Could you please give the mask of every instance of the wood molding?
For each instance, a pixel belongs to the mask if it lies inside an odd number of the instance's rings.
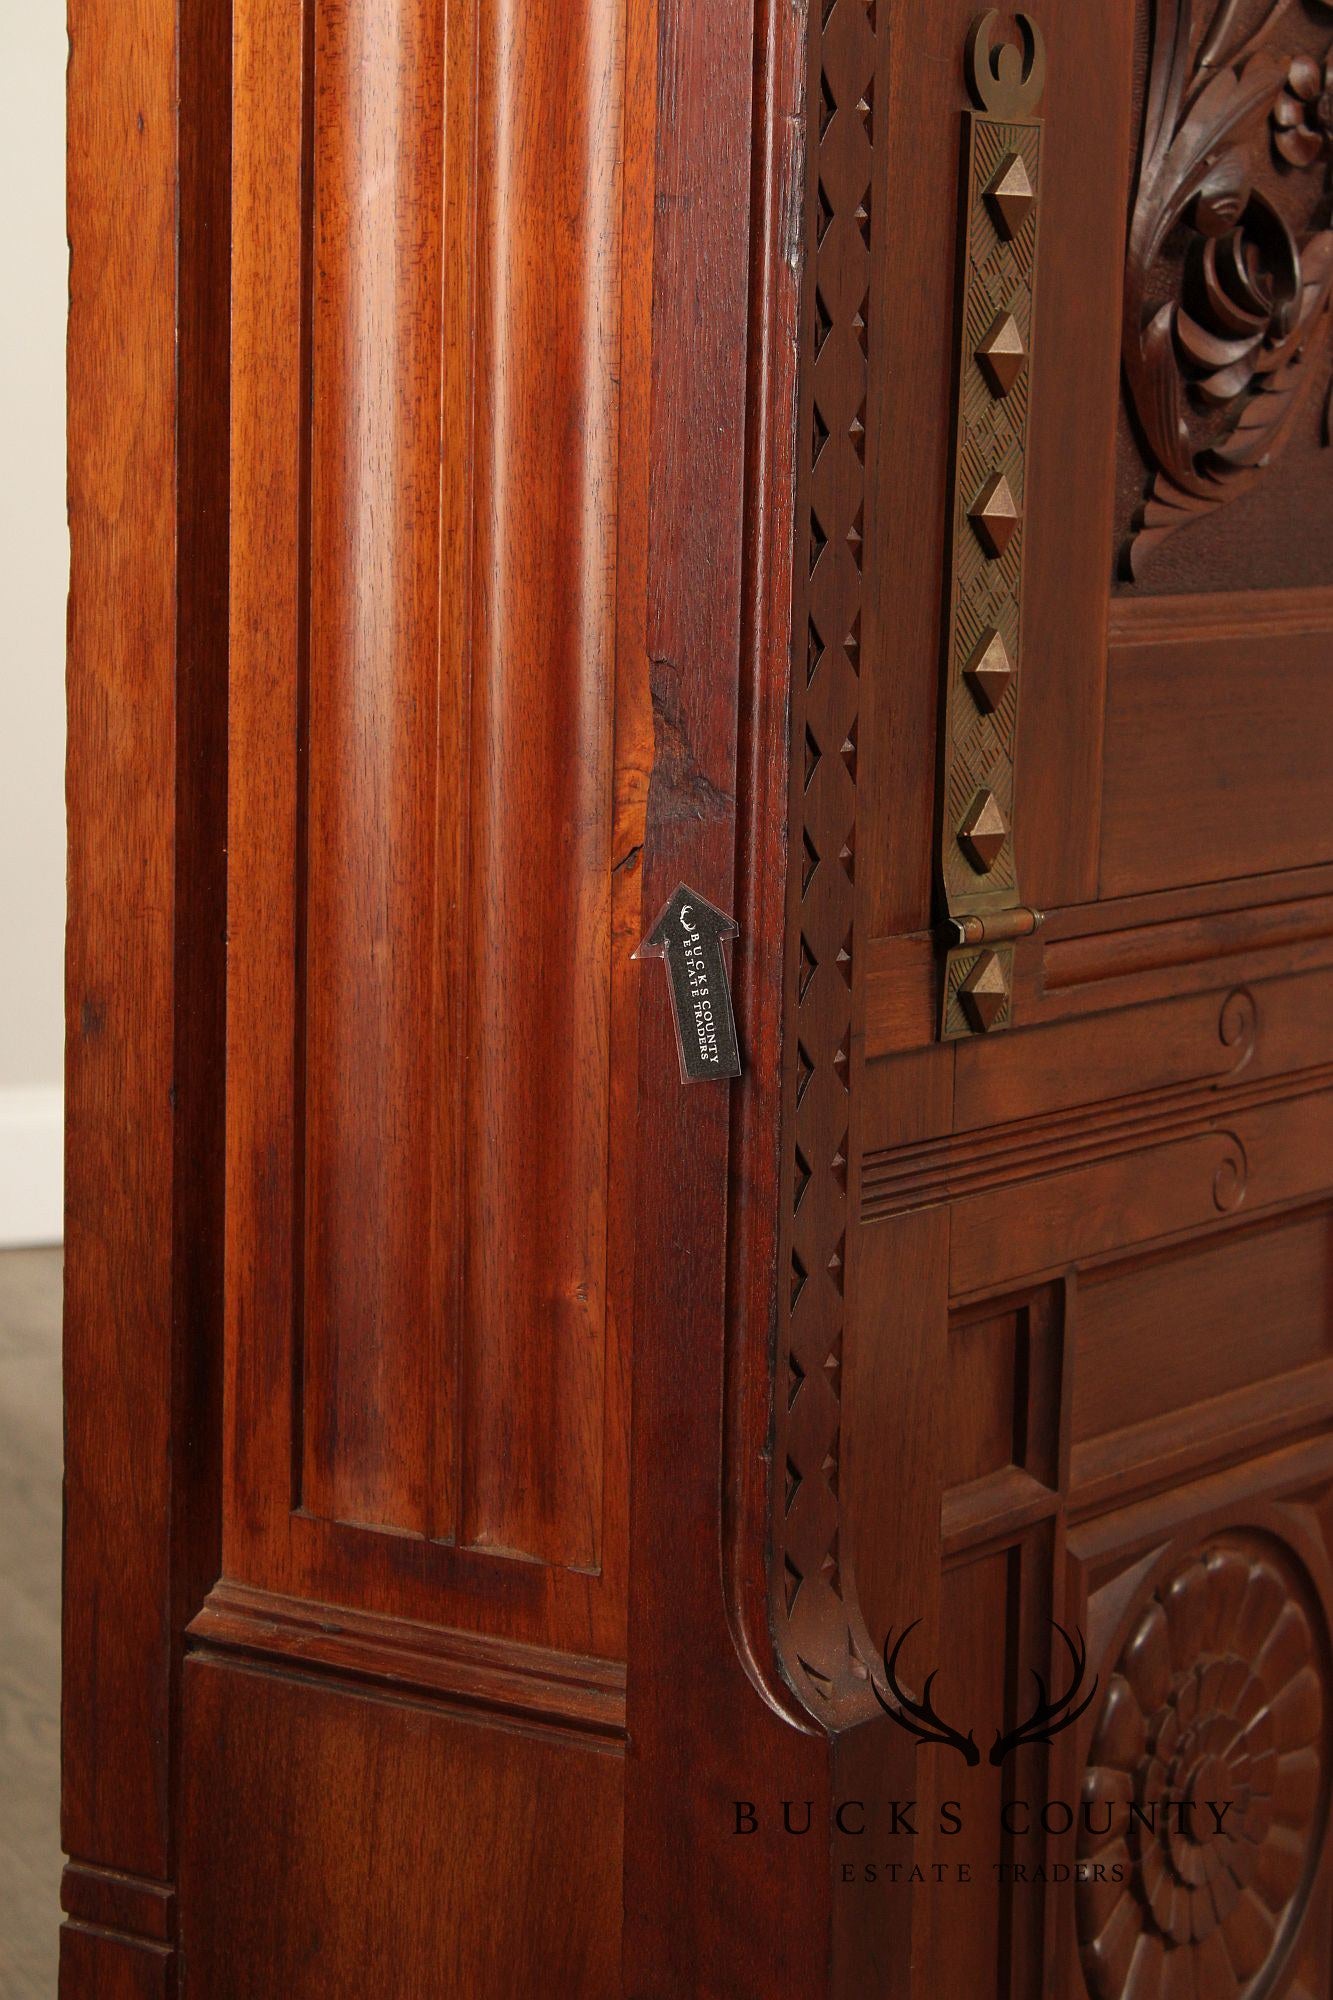
[[[1016,1026],[1033,1027],[1122,1007],[1324,969],[1333,964],[1333,881],[1324,867],[1201,886],[1189,892],[1129,897],[1049,913],[1044,927],[1018,961],[1014,1006]],[[938,968],[934,934],[923,932],[873,940],[865,947],[865,1039],[868,1060],[926,1046],[934,1038]]]
[[[1098,1513],[1070,1528],[1068,1540],[1071,1553],[1094,1569],[1128,1555],[1145,1556],[1160,1548],[1165,1537],[1193,1521],[1203,1529],[1247,1511],[1258,1513],[1286,1494],[1320,1488],[1333,1474],[1333,1433],[1328,1432],[1290,1443],[1248,1464],[1211,1470],[1198,1479],[1163,1494],[1132,1496],[1124,1507]],[[1326,1572],[1330,1566],[1326,1550],[1320,1560]]]
[[[1043,980],[1047,992],[1133,978],[1137,975],[1175,973],[1187,967],[1206,966],[1216,973],[1238,956],[1271,955],[1269,976],[1294,968],[1288,955],[1296,948],[1319,944],[1333,937],[1333,894],[1293,903],[1269,904],[1192,919],[1109,929],[1066,940],[1054,936],[1044,949]]]
[[[1218,592],[1164,597],[1118,595],[1111,599],[1108,634],[1110,646],[1187,644],[1242,638],[1279,639],[1299,634],[1333,632],[1333,588],[1309,588],[1286,591]]]
[[[862,1215],[866,1221],[940,1200],[955,1200],[991,1189],[1014,1186],[1203,1133],[1250,1111],[1327,1092],[1333,1085],[1333,1063],[1286,1076],[1227,1086],[1225,1078],[1180,1089],[1151,1091],[1057,1114],[960,1134],[922,1145],[865,1156]]]
[[[978,1554],[1020,1539],[1025,1530],[1058,1514],[1060,1495],[1020,1468],[1012,1466],[945,1492],[941,1513],[941,1549],[946,1559]]]
[[[1071,1456],[1070,1507],[1072,1518],[1088,1517],[1136,1492],[1147,1495],[1215,1467],[1260,1453],[1291,1438],[1294,1431],[1322,1429],[1333,1416],[1333,1363],[1320,1362],[1275,1379],[1239,1388],[1204,1402],[1075,1445]]]
[[[513,1718],[562,1726],[620,1740],[625,1734],[625,1669],[620,1662],[575,1656],[495,1638],[320,1604],[225,1581],[218,1584],[188,1628],[194,1645],[257,1659],[271,1659],[338,1677],[371,1682],[407,1693],[432,1696]]]
[[[70,584],[68,664],[69,917],[67,926],[65,1369],[66,1415],[62,1836],[79,1865],[153,1882],[172,1869],[180,1627],[217,1573],[223,959],[225,946],[226,661],[230,8],[218,0],[137,0],[131,19],[115,0],[71,0],[68,110]],[[165,1948],[70,1920],[62,1949],[61,1994],[165,1991]]]
[[[176,1892],[174,1884],[143,1878],[92,1864],[70,1861],[62,1872],[61,1907],[72,1922],[97,1929],[121,1933],[143,1943],[171,1943],[176,1931]]]
[[[872,255],[878,230],[873,104],[886,98],[888,27],[869,0],[841,0],[808,18],[809,102],[818,108],[807,153],[803,216],[807,243],[801,337],[802,360],[793,601],[784,1137],[770,1559],[771,1619],[783,1668],[809,1712],[830,1729],[875,1711],[866,1662],[874,1655],[860,1618],[849,1550],[838,1545],[843,1342],[851,1141],[827,1136],[849,1131],[851,1112],[858,747],[863,647],[864,552],[874,533],[866,518],[869,386],[880,331],[872,322]]]

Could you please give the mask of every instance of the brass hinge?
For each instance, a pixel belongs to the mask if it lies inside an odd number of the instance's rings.
[[[941,1037],[945,1040],[992,1032],[1009,1025],[1012,1009],[1015,941],[1031,936],[1044,921],[1044,914],[1021,905],[1008,909],[946,920],[939,928],[939,941],[945,949]]]

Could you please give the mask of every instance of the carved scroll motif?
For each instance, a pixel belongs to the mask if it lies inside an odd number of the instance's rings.
[[[1318,14],[1333,13],[1329,0],[1233,0],[1156,0],[1141,159],[1130,229],[1125,288],[1124,363],[1128,394],[1154,478],[1128,550],[1130,572],[1138,578],[1153,554],[1173,532],[1249,491],[1275,462],[1324,380],[1333,278],[1328,161],[1333,145],[1333,43],[1320,59],[1300,50],[1297,30]]]

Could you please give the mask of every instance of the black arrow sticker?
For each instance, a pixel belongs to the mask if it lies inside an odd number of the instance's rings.
[[[737,923],[683,883],[675,891],[635,957],[664,957],[666,961],[683,1081],[738,1077],[741,1073],[739,1047],[721,939],[739,934]]]

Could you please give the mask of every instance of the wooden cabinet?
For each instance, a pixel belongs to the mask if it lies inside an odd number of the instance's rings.
[[[76,0],[72,10],[69,1136],[63,1998],[735,1999],[1322,2000],[1330,1991],[1330,1758],[1333,1753],[1333,557],[1328,544],[1333,16],[1320,0],[1042,0],[1015,21],[961,0],[852,0],[705,11],[630,0]],[[743,1078],[683,1084],[662,970],[634,951],[681,882],[728,913]]]

